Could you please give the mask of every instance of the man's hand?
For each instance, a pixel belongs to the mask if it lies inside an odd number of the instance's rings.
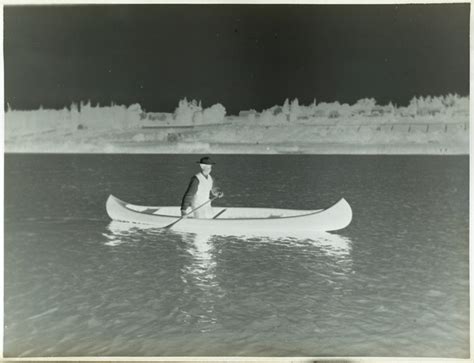
[[[220,189],[221,188],[215,187],[217,188],[213,188],[211,191],[214,197],[221,198],[225,195],[224,194]]]

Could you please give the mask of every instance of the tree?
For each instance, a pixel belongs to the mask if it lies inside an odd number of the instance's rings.
[[[290,114],[290,106],[288,98],[287,99],[286,98],[282,107],[282,112],[283,114],[288,115]]]
[[[300,115],[301,112],[298,99],[296,98],[291,102],[290,109],[290,121],[296,121]]]

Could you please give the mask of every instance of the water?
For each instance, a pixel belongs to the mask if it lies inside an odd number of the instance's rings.
[[[110,193],[137,205],[177,205],[196,166],[194,155],[5,155],[5,356],[410,356],[467,358],[469,354],[468,156],[338,156],[284,155],[216,155],[214,174],[226,194],[216,205],[310,209],[327,207],[343,196],[350,202],[355,216],[350,226],[342,231],[305,237],[229,237],[135,228],[127,224],[110,222],[103,207]]]

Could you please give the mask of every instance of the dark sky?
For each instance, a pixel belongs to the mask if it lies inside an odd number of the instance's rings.
[[[172,112],[182,97],[200,99],[206,107],[218,102],[225,106],[229,115],[250,108],[260,110],[296,97],[305,105],[313,100],[330,102],[335,101],[353,103],[360,98],[373,97],[382,105],[391,101],[403,106],[415,95],[443,95],[448,93],[469,94],[469,4],[383,5],[154,5],[6,6],[4,13],[5,100],[15,109],[59,108],[81,100],[104,104],[116,103],[129,105],[138,102],[148,112]]]

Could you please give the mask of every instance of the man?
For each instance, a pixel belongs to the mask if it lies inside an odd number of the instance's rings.
[[[200,208],[200,206],[210,200],[211,193],[215,197],[221,198],[224,194],[216,188],[214,186],[214,181],[210,174],[213,166],[215,164],[210,157],[203,157],[196,163],[199,163],[201,171],[192,177],[188,187],[183,197],[181,205],[181,215],[185,216],[189,207],[193,210],[199,207],[193,214],[195,218],[212,218],[212,212],[211,203],[209,202]]]

